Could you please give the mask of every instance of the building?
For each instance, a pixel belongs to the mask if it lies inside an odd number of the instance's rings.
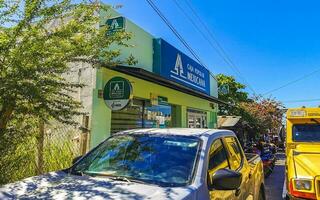
[[[153,36],[124,17],[113,11],[109,13],[100,13],[101,25],[109,24],[113,29],[109,31],[125,30],[134,34],[129,42],[135,46],[132,48],[122,48],[120,58],[124,59],[132,54],[138,62],[135,66],[104,66],[97,68],[84,64],[74,63],[71,67],[74,72],[69,75],[88,86],[79,90],[79,99],[83,102],[85,111],[89,114],[82,119],[90,131],[90,148],[94,147],[104,139],[114,133],[118,131],[137,128],[170,127],[213,128],[217,128],[217,119],[218,103],[222,103],[218,98],[218,93],[217,82],[214,76],[204,67],[164,40]]]

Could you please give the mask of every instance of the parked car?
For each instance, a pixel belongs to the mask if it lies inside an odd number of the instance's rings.
[[[248,161],[233,131],[223,130],[197,129],[142,129],[125,131],[112,135],[84,156],[75,162],[72,167],[61,171],[49,173],[44,175],[28,178],[18,182],[5,185],[0,189],[0,199],[79,199],[180,199],[189,200],[197,199],[201,200],[220,199],[255,199],[260,200],[265,199],[263,167],[260,157],[250,153]]]

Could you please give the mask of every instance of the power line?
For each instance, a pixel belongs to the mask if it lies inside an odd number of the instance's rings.
[[[235,64],[230,57],[226,52],[218,40],[213,32],[201,18],[197,13],[197,12],[193,7],[191,3],[187,0],[185,1],[187,5],[193,14],[195,16],[205,29],[208,34],[215,43],[218,46],[213,45],[213,43],[208,39],[198,26],[193,20],[183,9],[176,0],[174,0],[175,3],[178,7],[183,13],[202,35],[207,41],[209,40],[209,44],[217,51],[219,55],[227,65],[228,66],[232,68],[238,75],[238,76],[248,87],[254,94],[256,94],[255,90],[253,88],[249,83],[242,75],[239,69]]]
[[[320,101],[320,99],[305,99],[301,100],[294,100],[282,101],[280,102],[287,103],[292,103],[307,102],[311,102]]]
[[[189,51],[200,64],[207,69],[212,77],[215,78],[215,77],[210,71],[206,65],[202,62],[200,58],[196,53],[191,47],[179,33],[170,22],[159,9],[153,2],[152,0],[146,0],[147,2],[158,15],[165,23],[175,35]]]
[[[320,72],[320,69],[318,69],[308,74],[306,74],[292,81],[286,83],[282,85],[267,92],[261,95],[264,96],[268,94],[270,94],[281,89],[293,84],[305,79],[319,72]]]

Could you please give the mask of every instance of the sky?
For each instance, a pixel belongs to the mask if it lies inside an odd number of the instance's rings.
[[[319,10],[320,1],[316,0],[301,1],[295,0],[268,0],[264,1],[250,0],[245,1],[241,0],[152,0],[194,50],[209,69],[215,74],[221,73],[234,76],[240,82],[249,84],[256,94],[264,94],[291,82],[296,82],[283,88],[267,94],[263,97],[272,97],[283,102],[286,107],[316,106],[320,105],[320,94],[319,90],[320,82],[320,14]],[[187,54],[191,55],[187,50],[149,5],[146,0],[103,0],[104,3],[124,6],[117,11],[154,36],[162,38]],[[187,3],[189,3],[211,31],[237,69],[230,67],[210,44],[208,39],[215,44],[190,8]],[[196,28],[188,18],[192,19],[200,28]],[[319,99],[318,101],[293,102],[303,100],[312,100]],[[246,91],[253,95],[253,91],[247,87]],[[206,34],[207,40],[203,37],[199,30]],[[185,11],[188,17],[184,16]],[[184,12],[179,8],[183,8]]]

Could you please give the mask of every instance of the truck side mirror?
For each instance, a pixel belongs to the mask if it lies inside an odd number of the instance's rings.
[[[78,156],[74,158],[73,157],[72,164],[72,165],[76,163],[76,162],[82,158],[82,156]]]
[[[238,189],[241,185],[242,179],[242,174],[238,172],[228,169],[220,169],[214,173],[212,177],[211,188],[218,190],[234,190]]]

